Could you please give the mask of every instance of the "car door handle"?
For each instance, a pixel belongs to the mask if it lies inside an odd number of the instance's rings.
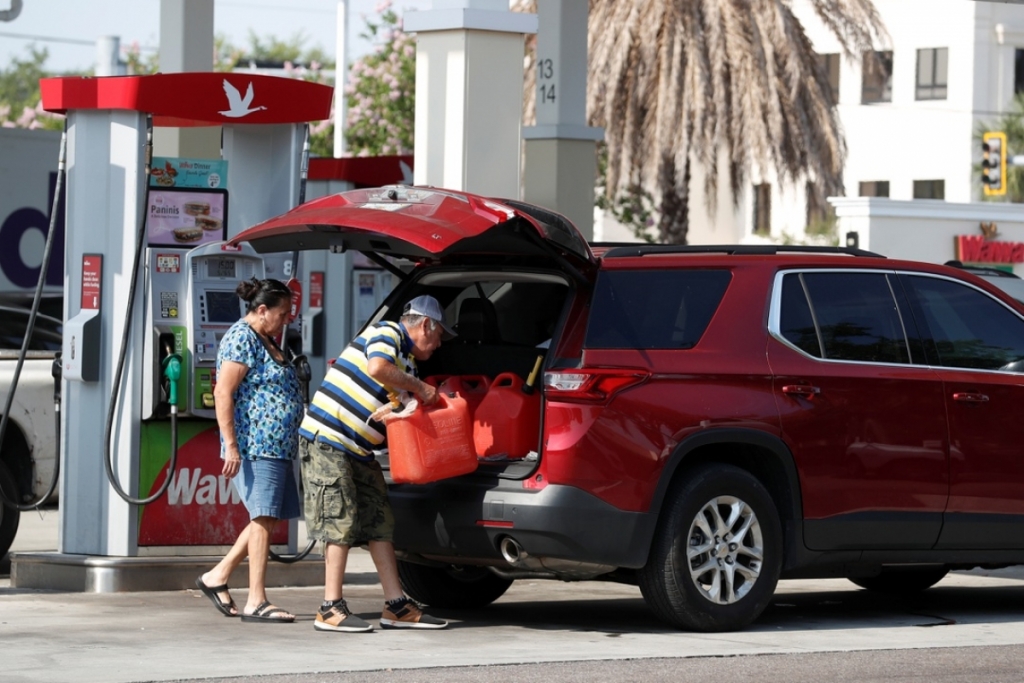
[[[955,392],[952,398],[956,401],[975,403],[983,403],[989,401],[989,397],[985,394],[970,392]]]
[[[809,385],[784,385],[782,388],[782,393],[793,396],[800,396],[808,399],[812,398],[820,393],[820,389],[817,387]]]

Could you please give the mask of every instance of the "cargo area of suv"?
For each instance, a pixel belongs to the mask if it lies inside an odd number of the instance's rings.
[[[441,385],[450,378],[537,378],[534,425],[520,452],[480,460],[476,472],[427,484],[391,484],[402,584],[413,599],[440,607],[481,607],[499,598],[516,579],[611,580],[637,584],[654,614],[679,627],[707,631],[739,629],[751,623],[768,606],[779,578],[845,577],[872,591],[911,592],[932,586],[952,569],[1024,564],[1024,462],[1018,457],[1024,426],[1013,417],[1024,400],[1024,312],[1011,297],[969,273],[937,265],[890,260],[859,250],[795,247],[590,246],[562,216],[520,203],[425,188],[392,187],[348,192],[311,202],[236,236],[262,252],[290,249],[357,249],[382,263],[395,256],[415,263],[373,319],[398,320],[405,302],[423,293],[435,296],[458,335],[419,366],[420,376]]]

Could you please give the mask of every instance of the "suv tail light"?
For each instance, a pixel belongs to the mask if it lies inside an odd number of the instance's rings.
[[[625,389],[645,382],[650,376],[650,371],[631,369],[582,369],[570,371],[552,371],[544,373],[544,391],[548,398],[561,401],[590,402],[605,403],[615,394]]]

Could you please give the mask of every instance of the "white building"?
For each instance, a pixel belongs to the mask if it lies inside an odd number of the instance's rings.
[[[974,165],[980,162],[981,150],[974,131],[1007,110],[1015,92],[1024,90],[1024,4],[961,0],[874,0],[889,36],[888,44],[875,46],[892,65],[888,80],[864,73],[862,57],[844,58],[836,38],[825,28],[806,0],[794,0],[793,6],[815,48],[828,65],[838,97],[838,111],[848,150],[843,179],[846,197],[888,197],[895,200],[934,199],[960,203],[979,201],[983,190]],[[805,186],[780,185],[772,172],[753,171],[736,207],[723,181],[714,216],[706,211],[699,168],[695,170],[691,187],[689,243],[707,244],[805,241],[809,216]],[[595,239],[628,239],[628,233],[604,220],[595,230]]]

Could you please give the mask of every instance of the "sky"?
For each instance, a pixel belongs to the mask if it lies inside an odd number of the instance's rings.
[[[159,40],[160,0],[23,0],[22,11],[12,22],[0,22],[0,69],[6,69],[14,57],[27,58],[29,45],[48,48],[49,55],[44,68],[54,73],[95,68],[96,38],[107,36],[119,36],[122,49],[136,41],[142,48],[157,48]],[[263,39],[273,37],[286,41],[301,32],[309,47],[319,46],[332,58],[335,52],[338,0],[214,0],[214,33],[226,35],[229,42],[238,47],[247,47],[250,29]],[[358,37],[365,29],[365,16],[374,16],[381,0],[349,0],[349,60],[369,52],[373,46]],[[395,10],[430,9],[431,0],[394,0]],[[10,10],[13,0],[0,0],[0,11]]]

